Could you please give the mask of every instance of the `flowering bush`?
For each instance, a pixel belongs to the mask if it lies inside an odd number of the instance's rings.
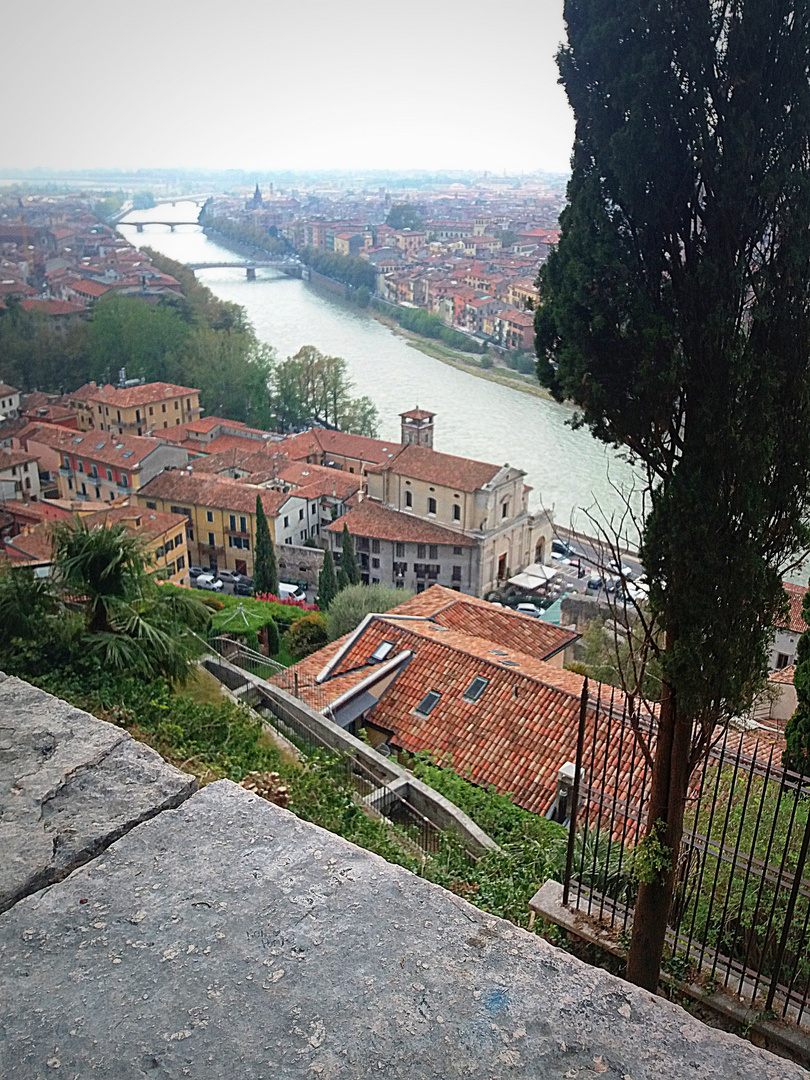
[[[297,600],[291,597],[281,598],[274,594],[270,593],[263,593],[255,595],[255,599],[267,602],[273,602],[282,604],[286,606],[295,607],[308,612],[315,612],[319,610],[316,605],[309,604],[305,601],[301,600]]]

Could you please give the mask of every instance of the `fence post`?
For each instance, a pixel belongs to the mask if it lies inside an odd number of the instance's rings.
[[[587,676],[584,680],[581,695],[574,780],[572,789],[569,832],[563,888],[562,904],[567,907],[570,891],[570,883],[572,871],[579,796],[580,779],[584,746],[585,725],[588,701],[588,681]]]
[[[294,671],[294,695],[297,699],[299,696],[298,671]]]
[[[775,964],[775,970],[771,980],[766,1002],[766,1011],[771,1010],[774,1000],[786,948],[788,935],[802,881],[802,877],[810,845],[810,813],[806,822],[801,848],[794,874],[793,884],[786,911]],[[801,782],[795,795],[797,801],[802,797]]]

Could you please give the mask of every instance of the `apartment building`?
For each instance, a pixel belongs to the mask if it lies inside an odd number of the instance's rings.
[[[188,423],[201,417],[198,389],[160,382],[148,383],[125,387],[116,387],[109,384],[99,387],[92,381],[69,395],[70,404],[78,411],[80,430],[93,428],[115,434],[145,435]]]
[[[318,515],[318,501],[296,493],[269,489],[228,477],[199,472],[188,469],[166,472],[154,478],[138,492],[137,503],[146,509],[183,515],[187,520],[188,550],[192,564],[209,566],[214,570],[227,569],[252,576],[256,536],[256,500],[259,495],[268,521],[271,536],[277,544],[300,545],[313,535]]]
[[[189,453],[182,448],[163,444],[152,438],[127,435],[118,435],[97,431],[77,431],[55,425],[36,422],[26,426],[14,438],[15,443],[37,458],[40,470],[56,478],[60,498],[70,500],[109,502],[121,497],[128,497],[165,469],[186,465]]]

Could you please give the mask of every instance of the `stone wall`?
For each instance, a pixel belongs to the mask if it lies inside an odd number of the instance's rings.
[[[806,1071],[732,1035],[708,1028],[680,1008],[588,965],[397,866],[307,822],[224,779],[194,794],[192,782],[122,733],[15,679],[0,680],[2,862],[0,878],[13,905],[0,916],[0,1076],[14,1080],[91,1076],[100,1080],[143,1080],[147,1077],[258,1080],[369,1080],[385,1076],[402,1080],[587,1080],[656,1080],[667,1077],[695,1080],[808,1080]],[[50,866],[65,843],[83,862],[53,876]],[[59,811],[46,816],[54,797]]]
[[[277,544],[275,548],[279,579],[285,582],[304,580],[309,588],[317,588],[319,575],[323,564],[324,550],[320,548],[311,548],[306,546]]]

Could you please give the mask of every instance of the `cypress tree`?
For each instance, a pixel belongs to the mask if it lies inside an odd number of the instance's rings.
[[[646,748],[653,761],[644,848],[667,853],[653,880],[640,882],[626,977],[653,992],[657,987],[690,778],[709,750],[716,726],[745,710],[766,677],[770,627],[785,602],[781,574],[810,544],[810,230],[810,12],[791,0],[722,4],[701,0],[565,0],[568,40],[557,59],[576,122],[573,165],[559,243],[541,270],[535,322],[539,376],[560,400],[572,400],[595,437],[629,449],[648,485],[641,553],[650,587],[650,640],[661,634],[662,693],[655,737]]]
[[[264,593],[278,594],[279,582],[273,541],[270,535],[269,527],[260,496],[256,496],[256,542],[254,560],[254,579],[253,590],[256,595]]]
[[[341,566],[337,574],[337,588],[338,592],[341,592],[351,584],[344,568]]]
[[[794,677],[794,684],[797,696],[797,709],[786,725],[785,730],[786,749],[783,754],[783,763],[785,767],[805,775],[810,773],[810,628],[801,634],[797,648],[797,659]],[[810,627],[810,593],[806,593],[803,604],[803,617]]]
[[[360,574],[354,549],[353,540],[346,524],[344,523],[342,538],[341,570],[345,572],[349,584],[360,584]]]
[[[334,561],[331,550],[327,549],[324,555],[323,565],[319,575],[318,590],[318,599],[321,610],[327,610],[338,591],[338,586],[335,571]]]

